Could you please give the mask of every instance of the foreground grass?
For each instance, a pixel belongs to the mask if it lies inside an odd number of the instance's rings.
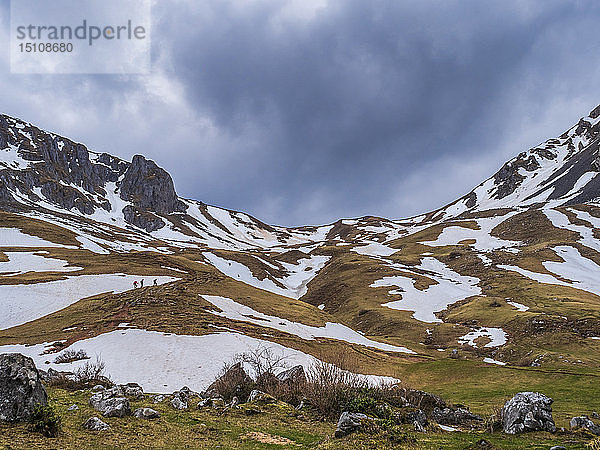
[[[564,433],[531,433],[519,436],[508,436],[501,433],[492,434],[479,431],[443,432],[433,425],[427,433],[417,433],[407,426],[391,437],[376,430],[371,433],[356,433],[342,439],[333,438],[335,423],[321,421],[310,412],[299,413],[284,404],[252,407],[254,414],[248,415],[244,409],[224,412],[208,408],[199,411],[193,401],[189,410],[175,411],[167,401],[155,405],[149,397],[132,403],[132,408],[148,406],[161,412],[161,418],[154,420],[137,419],[132,417],[103,419],[112,426],[110,430],[103,432],[95,432],[84,429],[82,425],[90,416],[99,414],[86,404],[91,394],[86,391],[70,392],[59,389],[50,389],[49,393],[52,404],[63,418],[62,434],[56,438],[47,438],[31,431],[28,424],[13,425],[0,423],[0,447],[8,449],[45,448],[75,449],[80,448],[196,448],[265,449],[286,447],[335,449],[400,448],[477,448],[477,443],[483,439],[497,448],[531,448],[546,449],[553,445],[564,445],[570,448],[585,448],[592,437],[584,434]],[[79,409],[75,411],[66,411],[71,404],[79,405]]]

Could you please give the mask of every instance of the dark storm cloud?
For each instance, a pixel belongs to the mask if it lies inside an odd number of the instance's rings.
[[[493,173],[506,158],[559,133],[600,102],[598,44],[595,30],[600,11],[595,2],[539,1],[424,1],[308,0],[190,1],[155,2],[152,34],[154,73],[148,77],[28,77],[4,75],[0,81],[3,91],[10,90],[4,110],[89,143],[93,147],[127,156],[144,152],[173,173],[180,194],[222,206],[247,211],[269,222],[284,224],[322,223],[345,217],[372,214],[396,218],[430,210],[458,197]],[[40,110],[39,103],[51,104],[55,112]]]
[[[279,1],[252,3],[244,7],[228,2],[217,2],[198,11],[191,8],[168,26],[195,27],[195,33],[174,33],[173,64],[194,104],[210,113],[218,127],[242,135],[249,125],[263,131],[257,151],[250,153],[253,160],[230,167],[239,190],[235,205],[241,207],[274,196],[284,197],[291,210],[283,214],[300,223],[312,203],[322,208],[319,219],[371,213],[394,216],[418,211],[384,210],[380,206],[389,206],[388,195],[422,196],[421,192],[391,192],[412,171],[427,173],[427,166],[441,158],[457,156],[467,161],[482,150],[502,136],[502,127],[511,123],[510,117],[515,95],[524,94],[513,87],[531,77],[542,91],[555,79],[566,54],[554,55],[555,47],[535,49],[544,33],[574,34],[589,13],[564,2],[417,2],[339,0],[319,9],[310,20],[279,19]],[[449,187],[445,199],[427,198],[422,207],[434,207],[463,193],[469,184]],[[570,63],[584,64],[581,44],[571,50]],[[576,68],[569,81],[576,85],[581,68]],[[558,44],[551,39],[546,45]]]

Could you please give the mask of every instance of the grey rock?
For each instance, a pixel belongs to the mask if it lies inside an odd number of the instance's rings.
[[[175,212],[185,212],[187,208],[185,204],[177,197],[171,177],[165,170],[159,167],[152,161],[147,159],[140,155],[135,155],[124,176],[120,186],[120,198],[130,202],[141,209],[158,213],[167,214]]]
[[[139,384],[135,383],[128,383],[124,385],[120,385],[121,390],[122,389],[124,396],[129,397],[127,398],[142,399],[144,394],[142,387]]]
[[[306,382],[306,377],[304,369],[302,365],[298,365],[286,370],[285,370],[276,375],[276,377],[280,382],[297,384]]]
[[[418,421],[414,421],[413,424],[415,431],[423,433],[424,432],[426,432],[426,430],[424,426],[419,422]]]
[[[176,391],[172,394],[174,397],[178,397],[182,400],[187,401],[193,396],[198,394],[192,391],[189,387],[185,386],[180,389],[180,390]]]
[[[130,205],[128,205],[122,210],[125,221],[148,232],[157,231],[165,226],[165,222],[155,214]]]
[[[121,387],[115,386],[110,388],[97,391],[91,396],[89,400],[89,404],[95,409],[100,411],[103,409],[103,405],[106,400],[113,398],[119,398],[124,397],[124,393]]]
[[[182,400],[180,397],[176,396],[171,401],[171,405],[176,409],[181,410],[186,409],[188,408],[188,404],[187,400]]]
[[[573,417],[570,421],[570,428],[573,430],[583,429],[588,431],[596,435],[600,435],[600,426],[596,425],[593,421],[586,416],[579,416],[577,417]]]
[[[167,397],[167,396],[162,394],[158,394],[153,397],[153,401],[156,405],[156,403],[160,403],[164,401]]]
[[[562,446],[553,446],[549,449],[552,450],[567,450],[566,447]]]
[[[365,421],[375,420],[364,414],[345,411],[340,415],[335,432],[335,437],[339,438],[347,435],[359,429]]]
[[[124,395],[123,390],[118,385],[109,389],[105,389],[92,395],[89,400],[89,404],[95,409],[100,412],[106,417],[123,417],[131,414],[131,410],[129,400],[122,395]]]
[[[594,171],[595,170],[596,172],[600,172],[600,155],[598,155],[592,160],[591,165]]]
[[[94,392],[104,391],[106,388],[102,385],[94,385],[96,386],[92,387],[91,391]]]
[[[204,408],[210,406],[212,406],[212,399],[209,398],[200,400],[197,406],[199,409]]]
[[[149,408],[139,408],[134,411],[133,416],[137,418],[152,419],[161,417],[159,413],[153,409]]]
[[[47,405],[47,394],[41,382],[41,379],[32,359],[21,354],[0,354],[0,420],[13,422],[22,421],[28,421],[36,405]]]
[[[425,428],[428,424],[428,420],[426,414],[423,410],[419,409],[409,413],[406,417],[406,421],[414,426],[416,431],[424,432]]]
[[[66,410],[71,411],[75,411],[79,409],[79,407],[75,404],[72,405]]]
[[[552,399],[540,393],[528,392],[522,392],[517,394],[504,405],[501,413],[504,432],[508,434],[516,434],[529,431],[541,431],[556,432],[556,427],[552,417]]]
[[[124,417],[132,414],[130,404],[128,399],[123,397],[114,397],[104,401],[100,410],[105,417]]]
[[[247,401],[250,402],[260,399],[265,393],[262,391],[255,389],[250,392],[249,396]]]
[[[435,407],[432,412],[432,419],[439,424],[446,425],[460,425],[483,420],[480,416],[473,414],[465,408],[458,408],[454,409],[448,408],[441,408]]]
[[[110,429],[110,426],[97,417],[93,416],[86,421],[83,426],[87,429],[95,431],[104,431]]]

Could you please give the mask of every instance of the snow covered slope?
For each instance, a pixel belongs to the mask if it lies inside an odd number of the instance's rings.
[[[217,352],[222,363],[237,350],[269,345],[303,362],[334,358],[349,351],[359,372],[393,376],[398,359],[443,358],[459,352],[466,357],[496,364],[539,365],[541,360],[600,366],[598,341],[588,338],[600,336],[600,209],[599,106],[562,135],[518,155],[469,194],[436,211],[400,221],[373,217],[339,220],[333,224],[292,228],[268,225],[246,214],[178,197],[170,174],[139,154],[129,162],[91,149],[12,117],[0,116],[0,298],[0,339],[7,350],[28,348],[38,361],[63,347],[44,344],[53,341],[101,353],[118,378],[135,373],[148,387],[189,381],[194,367],[202,372],[204,384],[220,369],[207,363]],[[141,353],[169,376],[155,380],[130,368],[119,373],[129,356],[139,354],[131,345],[120,348],[125,337],[156,346]],[[136,329],[121,330],[124,321]]]

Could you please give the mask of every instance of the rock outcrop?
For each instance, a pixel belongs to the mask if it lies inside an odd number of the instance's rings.
[[[306,382],[306,377],[304,369],[302,365],[298,365],[286,370],[285,370],[276,375],[276,377],[279,382],[293,384],[298,384]]]
[[[517,394],[504,405],[501,413],[503,426],[503,431],[508,434],[516,434],[531,431],[541,431],[556,432],[556,427],[552,415],[552,399],[540,393],[528,392],[522,392]]]
[[[600,435],[600,426],[596,425],[593,421],[586,416],[580,416],[574,417],[570,420],[570,429],[575,430],[581,429],[586,430],[596,435]]]
[[[140,155],[135,155],[124,176],[120,183],[120,199],[130,202],[133,206],[128,209],[126,220],[129,221],[135,219],[141,228],[151,228],[158,229],[165,225],[156,215],[151,224],[140,226],[140,222],[145,220],[143,212],[154,212],[160,214],[168,214],[176,212],[185,212],[188,207],[177,197],[171,176],[163,169],[159,167],[152,161],[147,159]]]
[[[139,408],[134,411],[133,416],[137,418],[150,419],[159,418],[160,414],[156,411],[154,409],[148,408]]]
[[[443,425],[463,425],[472,422],[476,422],[483,421],[481,417],[472,413],[464,408],[458,408],[454,409],[448,408],[439,408],[437,407],[433,409],[431,417],[436,423]]]
[[[345,411],[340,415],[335,432],[335,437],[339,438],[347,435],[361,428],[365,422],[374,420],[365,414]]]
[[[110,426],[99,418],[95,416],[91,417],[83,424],[84,428],[94,431],[104,431],[110,429]]]
[[[41,382],[40,374],[36,368],[32,359],[21,354],[0,354],[0,420],[13,422],[29,420],[36,405],[47,405],[47,394]]]
[[[100,412],[106,417],[122,417],[131,415],[131,409],[129,401],[124,395],[123,389],[117,386],[112,388],[102,390],[96,393],[90,398],[89,403],[93,408]]]

